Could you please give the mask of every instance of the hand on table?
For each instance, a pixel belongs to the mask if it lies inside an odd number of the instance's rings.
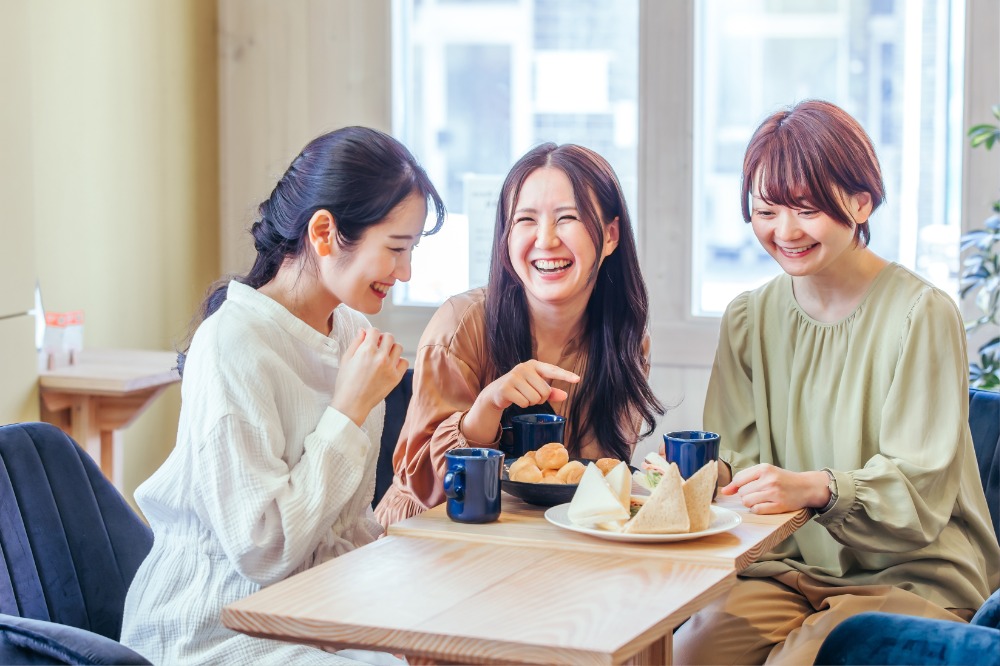
[[[720,488],[719,493],[727,496],[738,495],[744,505],[756,514],[772,514],[793,511],[806,507],[815,508],[825,506],[829,500],[828,475],[823,471],[794,472],[766,463],[762,463],[736,473],[730,483]]]
[[[381,332],[375,328],[360,331],[342,356],[331,406],[346,415],[360,427],[372,409],[387,396],[400,381],[408,366],[408,362],[401,357],[402,349],[391,334]]]

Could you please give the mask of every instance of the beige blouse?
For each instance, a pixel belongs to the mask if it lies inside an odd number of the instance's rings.
[[[891,264],[881,271],[856,311],[838,323],[818,323],[799,308],[793,296],[790,276],[782,275],[761,288],[735,298],[725,314],[704,412],[704,426],[722,434],[722,456],[737,472],[763,461],[793,471],[830,469],[837,480],[839,498],[830,510],[813,520],[743,573],[747,576],[773,576],[793,569],[833,585],[891,585],[907,589],[943,607],[976,609],[1000,582],[1000,550],[991,526],[969,429],[966,340],[960,315],[952,299],[900,265]]]
[[[393,459],[395,476],[392,484],[376,509],[376,518],[384,527],[444,502],[445,497],[441,483],[445,470],[445,454],[449,449],[465,447],[497,447],[498,442],[477,442],[466,440],[459,428],[460,420],[469,410],[483,388],[496,379],[487,375],[489,365],[485,316],[485,289],[479,288],[452,297],[438,309],[421,337],[415,363],[413,394]],[[587,346],[573,340],[564,350],[558,365],[581,376],[586,372]],[[580,457],[597,458],[607,455],[592,432],[574,433],[568,422],[566,439],[578,442]],[[579,385],[556,381],[552,385],[569,393],[566,401],[551,404],[557,414],[567,415],[577,395]],[[648,335],[643,349],[648,358]]]

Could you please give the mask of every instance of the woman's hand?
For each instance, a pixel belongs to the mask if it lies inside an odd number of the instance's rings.
[[[793,472],[770,464],[762,463],[736,473],[731,482],[720,489],[721,495],[738,495],[744,505],[756,514],[770,514],[794,511],[805,507],[816,508],[825,506],[831,496],[828,486],[829,478],[825,471]]]
[[[489,442],[495,438],[503,411],[513,404],[523,407],[551,402],[562,402],[569,396],[565,391],[551,386],[550,382],[557,380],[573,383],[580,382],[580,376],[557,366],[532,359],[519,364],[483,389],[461,423],[463,434],[467,439],[477,442]]]
[[[372,328],[367,330],[362,329],[342,356],[331,406],[347,416],[360,427],[370,412],[400,381],[408,366],[408,362],[401,357],[402,349],[391,334]]]

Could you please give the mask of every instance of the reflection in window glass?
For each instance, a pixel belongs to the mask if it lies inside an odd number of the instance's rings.
[[[631,209],[635,214],[637,167],[638,0],[593,1],[571,0],[394,0],[394,63],[393,132],[414,152],[445,199],[449,216],[440,233],[423,239],[413,257],[412,281],[393,289],[394,304],[435,306],[452,294],[486,283],[498,190],[512,163],[534,145],[547,141],[582,144],[606,156],[619,175]]]
[[[694,254],[692,308],[694,314],[718,314],[734,296],[767,280],[780,270],[760,247],[741,215],[738,202],[743,151],[754,129],[769,113],[807,98],[822,98],[840,105],[859,120],[873,138],[883,170],[888,200],[872,219],[872,249],[882,256],[910,267],[950,293],[957,293],[958,247],[958,175],[955,168],[963,139],[960,117],[960,64],[948,56],[962,51],[953,42],[961,32],[963,4],[958,0],[697,0],[696,11]]]

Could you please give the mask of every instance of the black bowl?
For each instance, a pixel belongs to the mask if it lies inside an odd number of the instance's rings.
[[[532,505],[548,507],[570,502],[579,484],[556,484],[517,482],[509,480],[508,473],[509,467],[516,459],[504,462],[504,468],[502,472],[502,490]],[[571,460],[578,460],[585,465],[595,461],[591,459],[571,458]]]

